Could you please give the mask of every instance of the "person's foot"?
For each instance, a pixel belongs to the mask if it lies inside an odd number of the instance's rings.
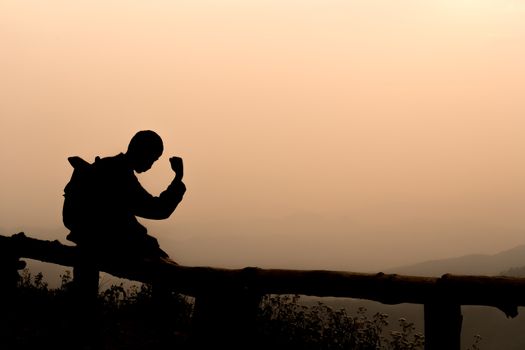
[[[159,247],[158,249],[160,257],[163,258],[169,258],[169,255],[163,250]]]
[[[142,252],[142,254],[138,254],[139,259],[146,261],[154,262],[159,261],[165,260],[169,260],[169,257],[167,253],[161,249],[157,247],[158,248],[149,249],[146,251]]]
[[[164,258],[160,258],[161,262],[166,263],[172,265],[179,265],[179,264],[170,258],[168,257]]]

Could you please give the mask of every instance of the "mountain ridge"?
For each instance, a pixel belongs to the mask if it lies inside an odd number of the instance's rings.
[[[510,269],[525,266],[525,243],[495,254],[470,254],[457,257],[430,260],[408,265],[404,265],[388,269],[383,272],[387,273],[394,273],[407,275],[436,277],[447,273],[467,275],[499,275]]]

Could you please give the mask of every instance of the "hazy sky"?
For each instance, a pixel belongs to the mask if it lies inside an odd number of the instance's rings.
[[[67,232],[61,221],[62,192],[72,170],[66,157],[77,154],[88,160],[124,151],[131,136],[140,129],[155,129],[165,140],[165,154],[148,174],[139,176],[145,187],[156,195],[167,186],[172,176],[167,158],[172,154],[184,157],[187,194],[174,216],[162,222],[142,221],[176,261],[186,265],[243,266],[372,270],[429,259],[473,253],[495,253],[525,242],[525,3],[518,0],[354,1],[346,0],[176,1],[136,0],[72,1],[2,0],[0,10],[0,235],[24,231],[31,236],[64,240]]]

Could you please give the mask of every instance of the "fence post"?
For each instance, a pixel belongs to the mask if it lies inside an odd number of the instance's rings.
[[[252,286],[252,279],[256,272],[256,268],[245,268],[241,273],[238,281],[228,288],[221,286],[214,290],[207,290],[196,296],[193,318],[193,324],[192,345],[197,349],[206,348],[253,349],[257,347],[254,337],[256,333],[256,324],[259,307],[263,296]]]
[[[18,282],[20,277],[18,270],[23,269],[26,265],[24,261],[18,260],[20,259],[16,254],[5,247],[0,248],[0,296],[2,303],[6,302],[6,305],[11,305],[13,301],[7,300],[15,296]]]
[[[17,289],[17,285],[20,278],[18,270],[23,269],[27,264],[23,261],[19,260],[14,244],[7,244],[4,246],[0,247],[0,348],[9,348],[14,344],[10,343],[15,339],[13,335],[13,323],[11,317],[17,313],[17,308],[19,304]]]
[[[77,247],[77,257],[73,269],[72,293],[74,297],[72,319],[75,324],[71,335],[76,347],[80,348],[85,345],[96,346],[99,339],[99,326],[97,323],[97,314],[98,308],[97,301],[99,289],[99,268],[93,257],[88,253]]]
[[[262,296],[254,295],[247,293],[236,293],[232,292],[227,294],[221,293],[211,294],[204,294],[197,297],[195,304],[193,323],[194,328],[193,339],[197,347],[214,348],[246,349],[253,348],[255,344],[251,343],[253,340],[255,332],[257,312]]]
[[[87,306],[88,303],[90,309],[96,302],[99,290],[99,268],[94,258],[87,252],[82,249],[77,247],[77,258],[74,266],[73,267],[73,284],[75,296],[83,306]]]
[[[432,302],[424,305],[424,318],[425,340],[425,350],[460,350],[461,340],[461,333],[462,321],[461,306],[457,304],[442,302]]]

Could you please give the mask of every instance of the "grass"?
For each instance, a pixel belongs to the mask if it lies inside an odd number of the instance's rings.
[[[192,318],[194,307],[194,299],[175,293],[165,294],[160,305],[153,296],[152,287],[145,284],[128,287],[113,285],[99,293],[96,304],[83,308],[76,303],[72,291],[72,280],[70,271],[61,276],[62,282],[59,288],[49,288],[41,273],[33,275],[25,269],[21,275],[16,298],[9,305],[9,311],[2,315],[0,349],[33,349],[37,348],[64,349],[130,350],[147,349],[155,350],[172,348],[189,349],[192,345]],[[423,350],[425,337],[415,328],[414,324],[403,318],[395,321],[397,328],[386,330],[390,321],[387,314],[379,313],[368,315],[367,310],[361,307],[355,315],[349,315],[345,309],[334,309],[321,302],[308,306],[301,303],[298,295],[265,295],[259,309],[253,341],[257,348],[272,349],[284,349],[288,348],[310,350],[318,349],[377,350]],[[480,338],[475,340],[469,350],[479,350]]]

